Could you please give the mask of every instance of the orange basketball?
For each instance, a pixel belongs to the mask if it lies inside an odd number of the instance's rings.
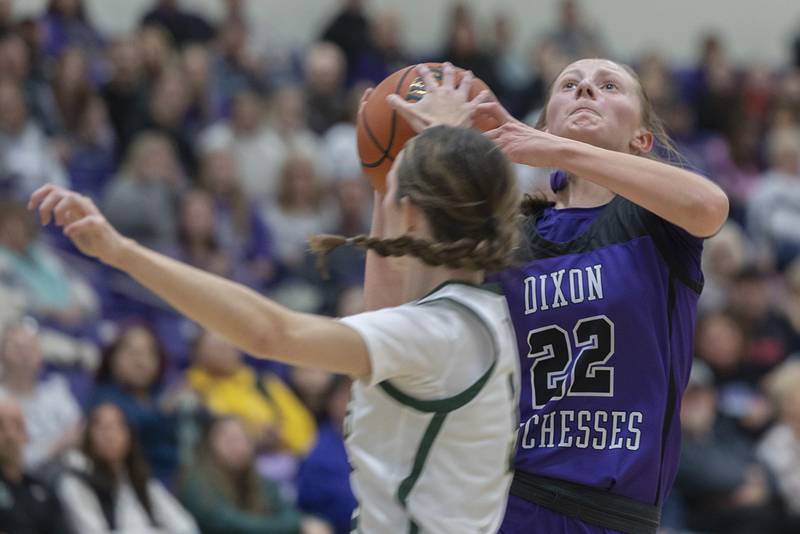
[[[384,79],[372,92],[357,123],[357,145],[363,172],[375,189],[382,193],[385,192],[385,182],[386,176],[397,155],[416,133],[403,117],[398,114],[385,100],[388,95],[394,93],[411,102],[419,101],[426,92],[425,84],[421,75],[417,70],[417,64],[399,70]],[[476,121],[475,127],[485,131],[495,128],[499,124],[492,118],[482,117]],[[471,99],[488,87],[482,80],[475,78],[471,85],[469,97]],[[436,78],[441,81],[443,66],[439,63],[426,63]],[[455,67],[455,85],[459,85],[465,70]]]

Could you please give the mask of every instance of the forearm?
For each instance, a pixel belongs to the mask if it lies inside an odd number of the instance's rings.
[[[264,298],[254,291],[246,287],[179,262],[141,246],[131,240],[127,240],[118,258],[110,264],[122,270],[163,299],[177,310],[207,329],[215,331],[246,352],[256,354],[264,348],[264,333],[278,327],[292,311]]]
[[[618,194],[698,237],[706,237],[715,234],[728,216],[728,200],[723,191],[711,181],[694,173],[651,159],[603,149],[584,143],[565,140],[558,151],[557,166],[576,176],[589,180]]]
[[[367,376],[371,370],[366,344],[352,328],[327,318],[293,311],[266,298],[246,287],[179,262],[141,246],[127,239],[118,256],[109,264],[124,271],[190,319],[226,338],[240,349],[254,356],[265,357],[291,364],[319,368],[356,377]]]

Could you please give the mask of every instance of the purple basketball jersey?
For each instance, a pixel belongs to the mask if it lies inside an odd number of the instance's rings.
[[[674,480],[680,448],[679,405],[690,371],[697,299],[702,288],[700,265],[702,241],[619,196],[603,208],[550,210],[525,222],[526,256],[518,267],[506,270],[495,278],[503,285],[515,326],[521,361],[520,432],[515,469],[595,487],[651,504],[661,504]]]

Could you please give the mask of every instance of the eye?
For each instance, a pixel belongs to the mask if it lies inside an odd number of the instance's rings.
[[[568,80],[562,83],[562,89],[572,89],[576,88],[578,84],[573,80]]]
[[[617,90],[618,88],[617,83],[613,82],[608,81],[610,82],[605,82],[601,87],[605,90]]]

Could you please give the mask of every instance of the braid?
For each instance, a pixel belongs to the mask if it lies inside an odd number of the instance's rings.
[[[383,257],[399,257],[408,255],[413,256],[432,266],[446,266],[452,268],[463,268],[473,270],[498,270],[505,266],[516,245],[516,233],[507,233],[510,235],[498,235],[494,238],[477,240],[470,238],[465,238],[449,242],[435,241],[404,235],[394,238],[383,239],[362,235],[349,238],[333,235],[318,235],[310,238],[310,248],[319,255],[318,266],[325,277],[328,276],[326,258],[330,252],[342,245],[350,245],[367,250],[371,250]]]

